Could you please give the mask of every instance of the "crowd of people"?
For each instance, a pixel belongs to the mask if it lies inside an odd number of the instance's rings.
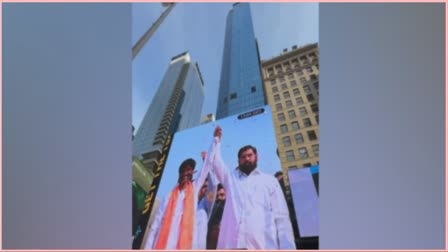
[[[273,249],[296,249],[293,230],[290,217],[290,211],[285,199],[284,191],[279,179],[262,171],[257,165],[258,157],[257,150],[254,146],[248,145],[241,148],[238,153],[238,166],[234,169],[228,169],[221,155],[221,144],[223,136],[223,130],[218,126],[214,131],[212,144],[208,152],[202,152],[203,167],[194,181],[193,177],[197,162],[191,158],[183,161],[179,168],[178,182],[162,203],[150,228],[144,249]],[[211,201],[207,198],[210,188],[213,188],[215,196]]]

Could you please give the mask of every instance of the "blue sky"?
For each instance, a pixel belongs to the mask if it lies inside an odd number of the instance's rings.
[[[281,170],[281,164],[276,152],[276,142],[273,122],[270,108],[267,105],[263,114],[241,120],[237,120],[237,116],[233,116],[197,127],[181,131],[175,134],[167,160],[161,182],[158,191],[157,198],[163,199],[174,187],[177,183],[179,166],[186,158],[194,158],[197,163],[195,179],[202,167],[201,152],[208,150],[212,141],[214,129],[218,125],[223,128],[222,151],[222,156],[229,170],[235,169],[238,163],[237,154],[239,149],[244,146],[249,144],[257,147],[258,157],[258,165],[261,171],[274,175],[275,172]]]
[[[193,61],[198,62],[205,84],[205,99],[202,114],[216,113],[216,107],[220,75],[226,16],[228,12],[232,7],[232,3],[178,3],[137,57],[133,61],[132,69],[133,79],[133,94],[132,123],[137,130],[149,105],[169,65],[170,59],[181,52],[189,50]],[[293,45],[303,45],[318,42],[318,3],[252,3],[251,8],[255,34],[258,40],[261,59],[266,59],[276,56],[282,52],[283,48],[289,48]],[[134,3],[132,8],[133,14],[132,39],[133,45],[160,15],[164,9],[160,3]]]

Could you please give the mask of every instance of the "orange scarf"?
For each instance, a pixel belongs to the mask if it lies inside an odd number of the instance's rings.
[[[194,203],[194,192],[193,183],[187,183],[185,190],[186,195],[183,204],[184,204],[183,213],[181,218],[179,239],[177,243],[177,249],[192,249],[193,239],[193,233],[195,212]],[[161,250],[166,248],[170,234],[172,224],[176,209],[176,206],[180,192],[179,186],[175,186],[177,187],[172,191],[162,223],[159,238],[156,244],[155,249]]]

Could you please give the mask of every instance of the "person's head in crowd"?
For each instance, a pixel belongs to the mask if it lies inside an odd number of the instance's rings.
[[[276,172],[274,176],[278,179],[277,180],[281,181],[283,178],[283,172],[281,171],[277,171],[279,172]]]
[[[197,162],[193,159],[190,158],[183,161],[179,168],[179,175],[178,182],[181,189],[188,183],[189,183],[193,180],[193,176],[196,163]]]
[[[224,188],[222,184],[218,184],[217,189],[217,195],[216,197],[217,201],[225,201],[226,199],[226,193]]]
[[[208,188],[208,179],[207,177],[204,183],[201,188],[200,188],[198,197],[199,201],[203,199],[206,195]]]

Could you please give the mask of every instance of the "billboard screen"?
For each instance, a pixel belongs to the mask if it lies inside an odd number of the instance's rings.
[[[153,221],[147,231],[146,239],[142,248],[149,249],[296,249],[291,222],[285,198],[279,182],[274,175],[277,171],[282,170],[280,160],[277,154],[277,146],[271,110],[269,105],[246,113],[233,116],[178,132],[174,134],[156,196],[161,202]]]
[[[319,202],[316,181],[318,175],[319,167],[317,166],[308,168],[294,169],[289,170],[288,173],[290,184],[293,202],[299,230],[301,237],[314,237],[319,236]]]

